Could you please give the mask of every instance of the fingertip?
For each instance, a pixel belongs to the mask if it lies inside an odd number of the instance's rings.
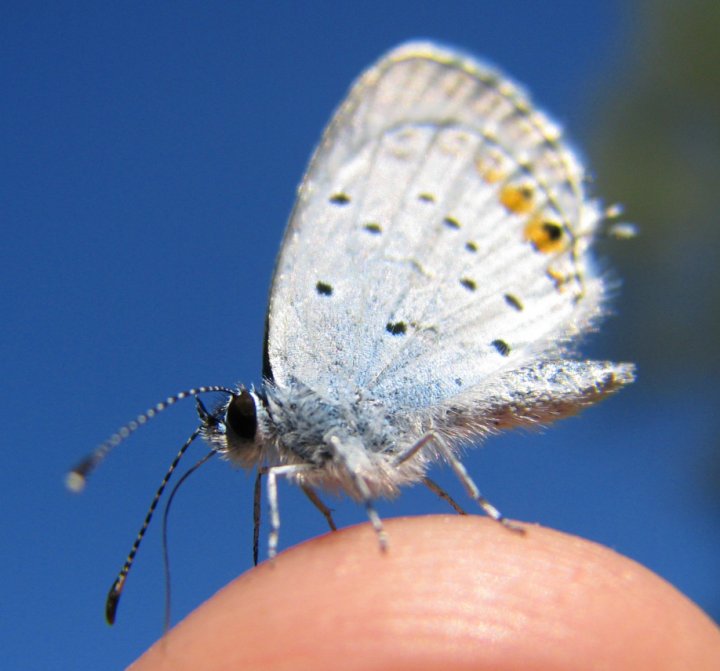
[[[584,667],[663,670],[684,667],[700,671],[720,668],[720,633],[708,617],[669,584],[640,565],[597,544],[537,526],[525,525],[525,535],[511,533],[490,520],[472,516],[436,516],[389,520],[386,524],[389,540],[388,552],[380,552],[373,529],[367,525],[346,529],[297,546],[239,577],[190,615],[138,661],[134,669],[187,668],[338,669],[338,659],[344,669],[388,668],[439,669],[560,669]]]

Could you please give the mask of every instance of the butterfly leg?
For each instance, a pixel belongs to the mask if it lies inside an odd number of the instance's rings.
[[[267,468],[263,467],[258,469],[256,476],[254,487],[253,512],[253,564],[257,567],[259,556],[259,539],[261,519],[261,514],[262,476],[267,474]]]
[[[302,490],[315,507],[322,513],[332,531],[336,531],[337,528],[332,517],[332,510],[328,507],[325,504],[319,497],[315,490],[308,485],[301,482],[300,486]]]
[[[467,512],[452,498],[448,492],[447,492],[435,482],[428,477],[424,477],[422,481],[424,485],[439,497],[445,501],[460,515],[467,515]]]
[[[465,487],[472,499],[476,501],[489,517],[497,521],[510,530],[520,533],[524,533],[524,529],[512,523],[503,516],[497,508],[493,505],[483,496],[463,465],[441,437],[435,434],[435,441],[441,452],[450,464],[452,469]]]
[[[438,496],[444,500],[459,514],[466,515],[466,511],[460,507],[450,495],[435,482],[426,476],[422,479],[423,484]],[[435,433],[428,433],[419,440],[406,451],[400,454],[397,458],[395,464],[400,465],[411,458],[430,442],[436,439]]]
[[[441,436],[434,432],[430,432],[422,438],[398,458],[397,463],[401,463],[410,458],[431,441],[433,441],[438,451],[448,462],[458,478],[464,486],[472,499],[476,501],[487,515],[513,531],[524,533],[523,528],[513,524],[502,515],[499,510],[483,496],[463,465]]]
[[[387,550],[387,536],[382,521],[373,504],[371,493],[366,482],[358,471],[357,461],[361,453],[355,452],[351,444],[344,444],[339,437],[330,435],[326,439],[326,443],[331,449],[336,460],[343,465],[352,480],[360,499],[364,505],[368,518],[377,534],[381,551]]]
[[[292,477],[305,471],[310,470],[315,467],[309,464],[293,464],[289,465],[271,467],[267,469],[267,480],[268,498],[270,510],[270,530],[268,542],[268,555],[269,559],[273,559],[277,554],[279,535],[280,521],[277,492],[277,476]]]
[[[435,440],[435,434],[431,432],[425,435],[407,450],[399,455],[395,461],[395,465],[399,465],[410,459],[431,441]]]
[[[375,508],[367,485],[363,479],[356,474],[352,474],[356,487],[361,494],[367,515],[377,535],[381,551],[386,551],[388,545],[387,536],[381,519]]]

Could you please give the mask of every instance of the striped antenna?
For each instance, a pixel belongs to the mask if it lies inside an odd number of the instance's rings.
[[[141,543],[148,529],[155,511],[168,483],[185,453],[196,438],[211,425],[218,423],[218,418],[207,411],[199,397],[195,396],[197,413],[201,421],[200,427],[196,428],[177,453],[167,470],[152,500],[140,529],[121,569],[110,589],[107,597],[105,613],[108,624],[114,624],[118,605],[129,573]],[[177,488],[187,477],[212,456],[216,453],[211,451],[182,477],[173,491],[168,502],[169,506]],[[167,559],[166,536],[166,520],[163,533],[166,579],[169,583],[169,564]],[[166,594],[166,628],[169,622],[169,590]],[[216,387],[210,391],[219,391]]]
[[[197,397],[198,394],[214,392],[226,393],[233,396],[237,393],[233,390],[220,386],[202,386],[177,393],[145,411],[123,426],[68,472],[65,481],[67,488],[76,493],[81,492],[85,487],[89,474],[96,469],[109,453],[139,428],[167,408],[188,397]]]
[[[167,484],[183,455],[195,439],[202,432],[199,426],[190,436],[174,458],[154,496],[141,527],[128,554],[123,566],[112,585],[108,593],[105,611],[106,620],[111,626],[115,622],[117,607],[129,573],[140,545],[146,533],[156,508]]]

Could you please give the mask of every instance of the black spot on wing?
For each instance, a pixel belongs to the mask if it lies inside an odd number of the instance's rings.
[[[554,222],[544,222],[542,225],[543,230],[546,234],[549,240],[554,242],[560,240],[563,235],[563,230],[562,226]]]
[[[382,232],[382,228],[378,223],[374,222],[370,222],[363,225],[363,229],[368,232],[374,235],[378,235]]]
[[[452,229],[457,230],[461,228],[461,224],[455,217],[448,216],[443,219],[443,224],[447,227]]]
[[[316,284],[316,290],[319,295],[328,296],[332,295],[333,291],[333,286],[325,282],[319,281]]]
[[[387,332],[393,335],[402,335],[406,334],[407,330],[407,324],[401,320],[397,322],[387,322],[386,327]]]
[[[349,196],[342,192],[338,192],[331,195],[329,199],[329,202],[334,205],[344,206],[349,204],[351,200]]]
[[[509,356],[511,349],[509,345],[505,341],[500,339],[497,339],[492,341],[491,345],[498,351],[498,353],[505,357]]]
[[[520,300],[515,296],[511,294],[505,294],[504,299],[507,304],[514,309],[518,311],[523,311],[524,307]]]

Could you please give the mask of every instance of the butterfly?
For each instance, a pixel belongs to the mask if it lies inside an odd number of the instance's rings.
[[[421,482],[459,508],[426,474],[433,461],[447,462],[471,496],[492,519],[508,522],[482,494],[458,457],[458,447],[506,429],[544,425],[574,414],[634,381],[634,365],[572,358],[576,338],[594,328],[605,311],[606,282],[591,260],[591,245],[614,215],[585,194],[585,170],[552,121],[534,107],[520,87],[499,72],[456,50],[416,41],[390,51],[358,79],[326,128],[300,187],[275,267],[266,324],[261,387],[205,386],[175,394],[124,427],[70,472],[68,483],[76,491],[108,453],[148,419],[183,398],[195,397],[200,423],[171,465],[126,563],[110,591],[106,612],[111,623],[133,558],[166,483],[190,443],[199,435],[210,444],[212,452],[244,468],[258,468],[257,488],[266,475],[270,515],[268,556],[276,556],[280,521],[276,481],[282,477],[299,485],[335,528],[330,512],[316,491],[342,492],[363,505],[384,549],[388,541],[373,501],[396,496],[403,486]],[[199,397],[215,391],[225,396],[219,407],[208,411]]]

